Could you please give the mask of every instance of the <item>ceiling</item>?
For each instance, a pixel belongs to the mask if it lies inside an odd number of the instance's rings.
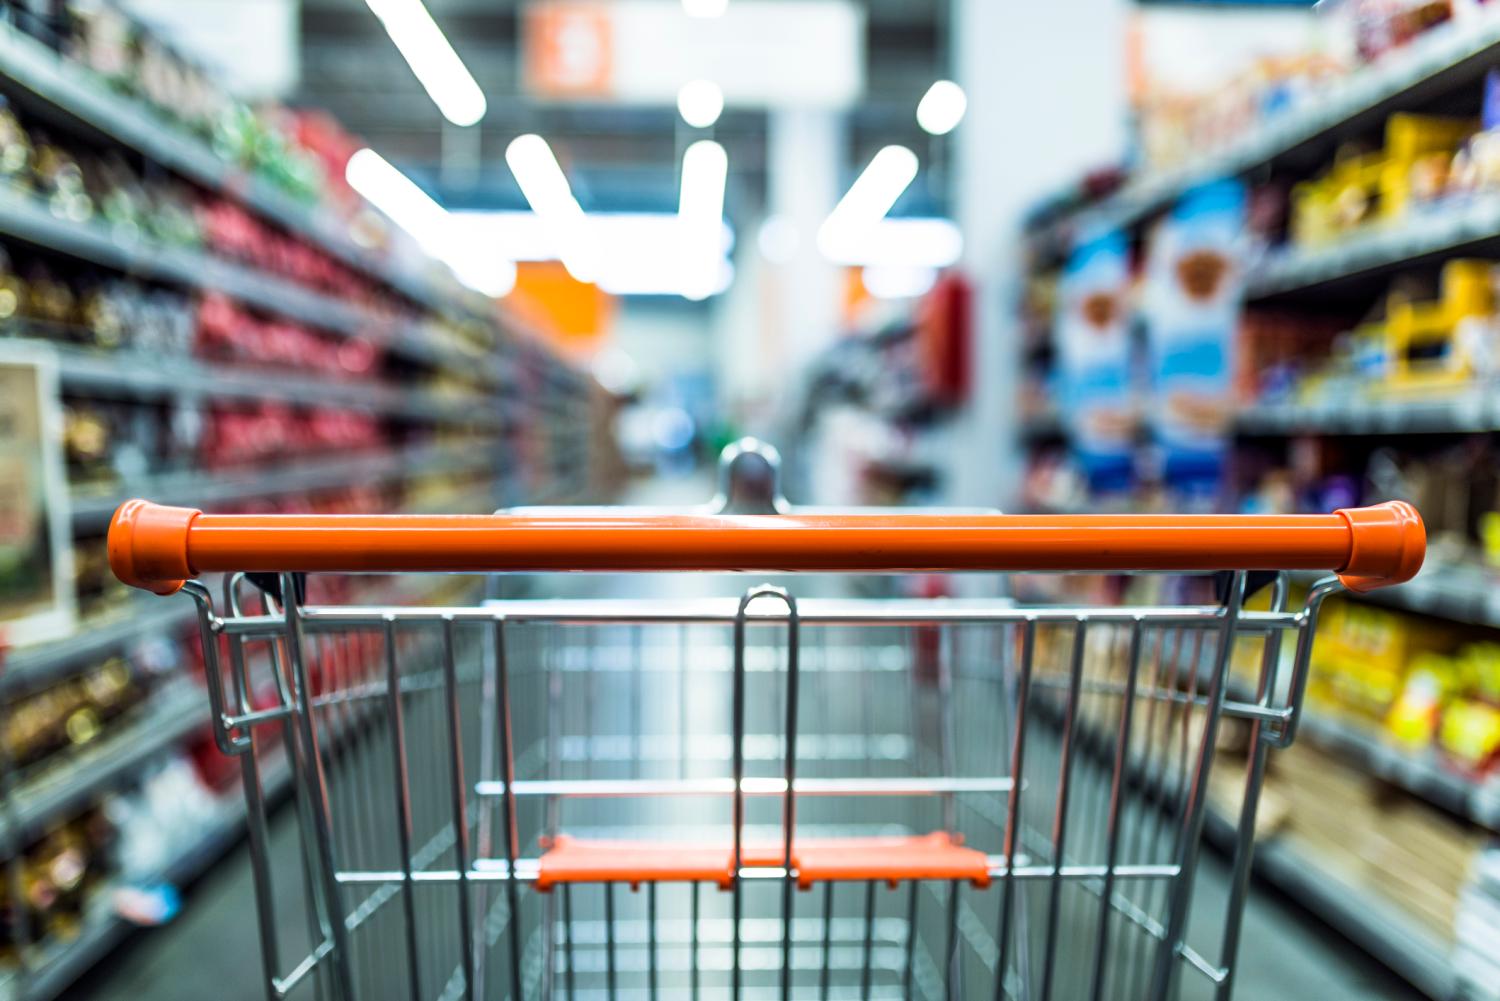
[[[451,207],[519,207],[523,202],[503,162],[503,150],[515,135],[533,131],[547,138],[565,164],[581,203],[589,210],[674,209],[677,191],[675,168],[682,147],[693,137],[671,108],[545,103],[523,94],[520,78],[520,13],[525,0],[425,0],[430,11],[488,97],[489,111],[479,126],[461,130],[445,123],[363,0],[301,0],[301,81],[295,102],[330,110],[346,127],[427,186]],[[920,149],[928,139],[916,128],[912,110],[927,86],[944,72],[945,0],[859,0],[866,11],[866,95],[850,115],[850,164],[862,163],[881,145],[899,141]],[[764,190],[766,113],[729,110],[714,128],[714,137],[728,148],[732,169],[729,207],[759,204]],[[915,185],[914,201],[929,201],[935,183]]]

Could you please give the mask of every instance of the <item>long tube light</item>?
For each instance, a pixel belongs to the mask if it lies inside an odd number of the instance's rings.
[[[682,232],[682,294],[691,299],[706,298],[716,290],[721,255],[721,238],[728,163],[724,147],[713,140],[700,140],[690,145],[684,153],[678,216]]]
[[[421,0],[366,0],[367,5],[380,21],[416,77],[446,119],[458,126],[469,126],[478,122],[486,113],[487,103],[482,91]]]
[[[918,159],[910,149],[896,144],[881,149],[851,186],[820,229],[818,240],[820,250],[828,257],[837,257],[839,248],[859,239],[860,235],[883,219],[918,174]]]
[[[546,225],[558,234],[562,262],[574,279],[584,282],[593,282],[595,272],[586,216],[573,194],[560,165],[547,142],[536,134],[524,134],[512,140],[505,153],[506,161],[530,206]]]
[[[404,174],[373,150],[367,148],[357,151],[347,163],[345,176],[351,187],[412,237],[424,252],[448,264],[462,283],[484,294],[499,297],[509,292],[515,281],[515,264],[498,253],[463,237],[450,214]]]
[[[421,188],[372,149],[366,148],[354,153],[348,161],[345,173],[346,179],[352,188],[413,237],[425,252],[435,256],[442,251],[448,228],[448,213]]]

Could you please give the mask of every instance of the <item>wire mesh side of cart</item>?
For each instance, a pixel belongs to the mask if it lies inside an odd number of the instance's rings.
[[[243,765],[267,997],[374,998],[924,997],[1102,998],[1229,995],[1265,752],[1292,737],[1318,605],[1338,585],[1330,580],[1289,611],[1284,580],[1274,587],[1269,611],[1243,609],[1242,573],[1222,606],[1035,611],[991,603],[802,601],[772,593],[740,603],[504,602],[477,608],[241,607],[239,578],[228,578],[222,617],[196,583],[220,745]],[[1247,768],[1236,793],[1241,832],[1228,895],[1211,913],[1192,913],[1199,839],[1222,720],[1249,728]],[[811,862],[877,837],[912,861],[854,874]],[[562,845],[639,854],[644,867],[556,875]],[[982,866],[929,879],[914,848],[930,835],[978,856]],[[268,824],[266,795],[289,777],[297,824],[284,830]],[[688,873],[709,848],[727,863],[722,879]]]

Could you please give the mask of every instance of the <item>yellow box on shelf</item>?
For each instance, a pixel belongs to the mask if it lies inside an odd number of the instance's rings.
[[[1430,165],[1438,164],[1443,184],[1453,156],[1459,148],[1478,129],[1478,121],[1468,118],[1397,113],[1390,116],[1386,123],[1384,156],[1379,179],[1379,218],[1389,220],[1398,218],[1406,212],[1414,192],[1421,185],[1424,175],[1431,173]]]
[[[1440,298],[1432,302],[1413,302],[1397,291],[1388,296],[1386,328],[1389,382],[1394,389],[1446,388],[1475,378],[1474,352],[1462,348],[1460,336],[1466,323],[1487,324],[1495,313],[1494,264],[1483,260],[1458,259],[1447,262],[1442,269]]]
[[[1306,247],[1326,245],[1375,220],[1386,224],[1405,215],[1415,197],[1429,196],[1443,188],[1455,152],[1478,128],[1474,119],[1400,113],[1387,118],[1383,148],[1365,152],[1347,144],[1339,149],[1331,166],[1322,176],[1293,186],[1291,193],[1290,238],[1295,245]]]
[[[1408,668],[1424,654],[1443,648],[1444,633],[1421,619],[1355,601],[1339,600],[1326,605],[1311,656],[1311,671],[1308,695],[1318,703],[1374,721],[1382,720],[1403,689]]]

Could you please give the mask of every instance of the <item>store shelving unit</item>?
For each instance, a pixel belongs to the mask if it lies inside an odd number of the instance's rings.
[[[1371,774],[1405,790],[1449,812],[1465,818],[1493,832],[1500,833],[1500,784],[1482,784],[1458,772],[1429,750],[1398,747],[1369,726],[1311,710],[1304,715],[1300,730],[1312,743],[1344,759],[1358,763]]]
[[[491,301],[462,290],[443,264],[383,254],[357,244],[343,219],[222,158],[206,141],[9,24],[0,22],[0,88],[28,118],[103,148],[116,147],[221,197],[352,268],[402,306],[397,313],[349,302],[285,276],[196,247],[162,245],[99,220],[81,223],[56,217],[45,203],[18,189],[0,188],[0,241],[186,293],[217,293],[261,315],[292,321],[328,335],[366,340],[397,363],[383,379],[332,379],[298,372],[129,351],[90,351],[72,345],[69,333],[6,321],[4,334],[48,342],[69,398],[197,404],[208,402],[342,408],[372,414],[399,428],[386,439],[402,443],[379,450],[286,457],[260,468],[174,470],[114,487],[71,487],[74,533],[96,536],[126,496],[145,495],[158,502],[208,507],[376,484],[400,485],[452,476],[454,486],[417,493],[410,509],[429,509],[439,497],[477,511],[508,503],[579,499],[590,486],[582,465],[590,433],[590,381],[498,316]],[[197,683],[170,680],[80,754],[23,780],[0,805],[0,839],[12,844],[104,791],[127,785],[144,764],[168,756],[208,723],[207,699]],[[0,696],[14,696],[44,687],[147,641],[184,636],[196,618],[190,601],[158,600],[115,602],[106,618],[84,621],[75,635],[47,644],[4,652]],[[45,1001],[65,994],[70,983],[132,932],[104,893],[95,900],[76,936],[39,944],[24,975],[0,982],[0,998]],[[243,799],[234,794],[156,877],[171,884],[191,880],[240,836],[245,822]],[[263,776],[269,798],[284,796],[292,780],[286,760],[272,757]],[[484,325],[491,348],[455,338],[439,320]]]
[[[469,447],[423,446],[400,451],[323,457],[282,464],[272,468],[220,473],[205,481],[203,472],[193,470],[134,480],[126,493],[114,488],[101,492],[83,489],[73,491],[72,512],[75,528],[103,528],[119,505],[137,495],[146,496],[159,503],[185,505],[215,505],[280,494],[301,493],[353,483],[386,482],[442,473],[495,471],[495,457]]]
[[[1031,268],[1050,269],[1064,258],[1074,235],[1107,228],[1139,232],[1191,186],[1224,176],[1310,176],[1346,140],[1376,131],[1392,111],[1428,109],[1447,94],[1477,90],[1485,73],[1500,63],[1500,16],[1488,11],[1435,28],[1347,78],[1264,122],[1230,143],[1175,168],[1141,175],[1091,206],[1043,210],[1026,234]],[[1272,249],[1249,268],[1246,300],[1271,309],[1326,309],[1331,300],[1354,302],[1411,268],[1430,271],[1455,256],[1500,257],[1500,195],[1480,194],[1413,208],[1397,221],[1369,224],[1326,246]],[[1435,999],[1456,1001],[1460,987],[1447,944],[1392,900],[1329,873],[1312,848],[1291,833],[1270,835],[1256,848],[1256,871]],[[1240,443],[1310,436],[1375,439],[1385,436],[1450,436],[1500,433],[1500,396],[1490,387],[1460,387],[1427,395],[1328,385],[1317,401],[1262,402],[1242,408],[1235,416],[1233,432]],[[1463,774],[1433,750],[1408,748],[1384,737],[1377,728],[1313,704],[1304,714],[1299,740],[1443,811],[1491,832],[1500,832],[1500,784]],[[1344,598],[1374,603],[1457,624],[1500,629],[1500,591],[1489,568],[1434,554],[1426,571],[1401,587]],[[1019,437],[1030,449],[1052,447],[1057,430],[1047,414],[1021,421]],[[1235,836],[1228,818],[1211,813],[1206,835],[1227,845]]]
[[[485,359],[425,336],[422,330],[345,303],[284,278],[199,251],[160,245],[118,233],[99,223],[79,223],[57,218],[35,198],[0,188],[0,234],[89,263],[189,289],[218,292],[252,306],[346,336],[362,336],[387,349],[418,362],[437,365],[468,375],[487,368]]]
[[[1434,398],[1370,398],[1348,393],[1342,395],[1331,393],[1321,402],[1256,404],[1239,410],[1235,418],[1235,427],[1239,434],[1273,436],[1292,434],[1362,435],[1429,434],[1456,434],[1500,431],[1500,398],[1476,389],[1456,389],[1452,394]]]
[[[103,81],[90,79],[89,70],[71,62],[9,24],[0,23],[0,78],[29,95],[43,109],[62,116],[212,190],[232,196],[263,217],[325,249],[339,259],[429,307],[446,309],[461,302],[472,308],[451,280],[443,287],[429,276],[390,264],[355,244],[339,224],[251,173],[225,161],[195,137],[132,98],[112,92]]]
[[[60,346],[52,349],[58,361],[59,376],[66,390],[99,398],[136,399],[198,399],[272,401],[294,404],[359,408],[385,416],[414,420],[460,424],[474,421],[492,425],[499,419],[495,413],[475,412],[473,399],[467,394],[436,393],[354,381],[343,382],[180,358],[163,358],[130,351],[98,352]]]
[[[208,723],[206,695],[194,683],[173,680],[148,700],[118,731],[88,747],[76,757],[58,764],[36,777],[23,780],[0,815],[0,843],[9,843],[11,838],[80,805],[96,791],[129,774]]]
[[[1458,984],[1446,946],[1397,908],[1358,885],[1334,875],[1291,835],[1273,834],[1256,842],[1253,867],[1257,874],[1375,956],[1419,990],[1433,998],[1457,998]],[[1238,839],[1234,821],[1212,807],[1206,811],[1205,838],[1226,850],[1232,849]]]
[[[1500,246],[1500,196],[1486,195],[1427,209],[1414,210],[1412,216],[1390,224],[1371,224],[1341,240],[1312,249],[1284,249],[1272,252],[1247,277],[1246,298],[1255,301],[1305,292],[1318,292],[1353,279],[1382,277],[1397,270],[1452,256],[1492,252]]]
[[[82,664],[93,662],[147,638],[172,633],[194,618],[191,604],[134,599],[103,620],[89,623],[87,627],[71,636],[49,643],[8,652],[0,676],[0,696],[19,689],[40,687],[69,673]]]
[[[1172,169],[1153,172],[1127,182],[1114,194],[1074,216],[1049,224],[1036,235],[1040,242],[1064,247],[1067,234],[1078,229],[1126,227],[1140,222],[1194,185],[1216,178],[1242,174],[1258,167],[1296,161],[1310,163],[1333,149],[1343,139],[1377,124],[1390,112],[1479,79],[1493,64],[1500,47],[1500,17],[1481,15],[1438,26],[1372,65],[1360,69],[1334,87],[1301,102],[1241,135],[1237,141]]]

